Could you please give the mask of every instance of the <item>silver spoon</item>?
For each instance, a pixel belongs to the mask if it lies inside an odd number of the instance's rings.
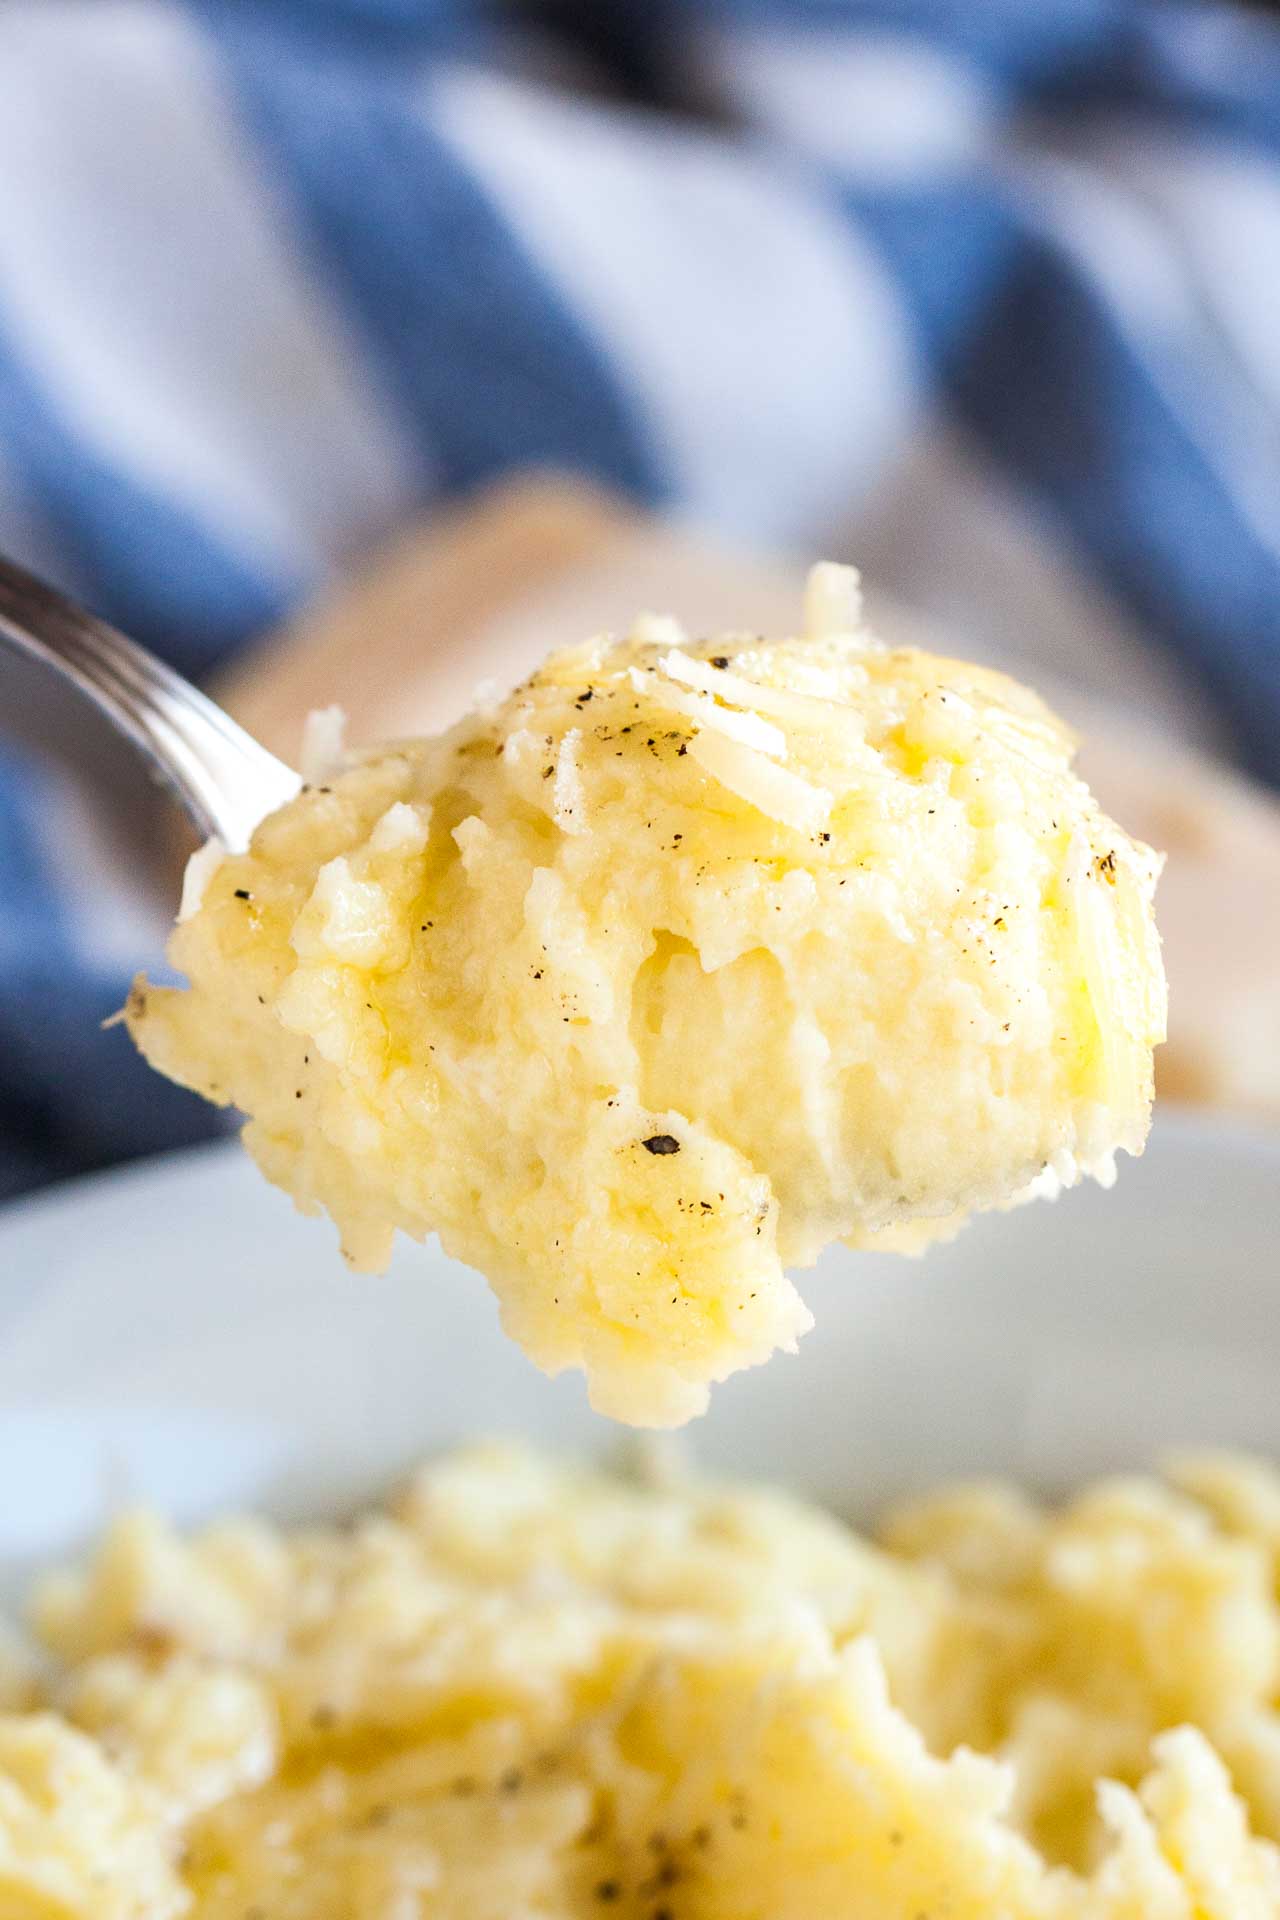
[[[260,745],[196,687],[136,643],[10,561],[0,556],[0,643],[53,669],[81,692],[142,752],[158,775],[171,787],[203,838],[219,838],[229,851],[243,851],[259,821],[299,792],[300,776]]]

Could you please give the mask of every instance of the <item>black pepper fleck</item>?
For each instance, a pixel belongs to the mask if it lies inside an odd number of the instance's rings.
[[[242,888],[236,888],[234,897],[240,900],[249,901],[252,897],[249,890]]]
[[[665,1156],[678,1153],[681,1149],[679,1140],[669,1134],[656,1134],[645,1139],[642,1144],[647,1151],[656,1156]]]

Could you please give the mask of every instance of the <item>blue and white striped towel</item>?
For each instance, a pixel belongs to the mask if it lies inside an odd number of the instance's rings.
[[[1050,661],[1075,647],[1159,700],[1170,684],[1258,775],[1280,782],[1280,24],[1259,12],[1149,0],[512,0],[12,0],[0,10],[0,547],[58,579],[193,674],[208,670],[348,559],[423,507],[531,462],[579,471],[748,539],[859,554],[874,574],[1010,655],[1029,632]],[[4,740],[0,711],[0,1192],[196,1134],[212,1123],[95,1030],[152,944],[58,776]]]

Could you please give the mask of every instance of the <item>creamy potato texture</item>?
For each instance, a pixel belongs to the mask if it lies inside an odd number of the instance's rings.
[[[1055,1512],[996,1485],[943,1492],[894,1516],[877,1546],[780,1495],[694,1483],[646,1488],[490,1444],[426,1469],[394,1507],[345,1529],[289,1535],[243,1520],[185,1539],[145,1514],[121,1520],[88,1570],[47,1581],[34,1606],[49,1669],[0,1719],[0,1913],[13,1920],[770,1920],[1273,1920],[1280,1912],[1279,1477],[1259,1465],[1225,1457],[1187,1463],[1171,1485],[1135,1479],[1102,1484]]]
[[[583,1367],[598,1408],[635,1423],[674,1424],[704,1408],[710,1383],[794,1343],[810,1319],[786,1272],[841,1236],[859,1246],[916,1247],[970,1213],[1072,1183],[1084,1171],[1109,1180],[1116,1148],[1140,1152],[1148,1125],[1152,1047],[1164,1034],[1163,978],[1151,908],[1158,861],[1102,815],[1071,767],[1072,740],[1035,697],[993,671],[879,643],[860,626],[855,575],[826,566],[811,577],[804,637],[776,642],[741,633],[696,642],[662,619],[554,656],[526,683],[445,735],[354,756],[261,825],[248,854],[200,863],[170,950],[190,989],[134,988],[127,1017],[136,1042],[160,1070],[248,1113],[245,1141],[262,1168],[309,1212],[328,1209],[356,1266],[381,1268],[397,1228],[441,1242],[492,1280],[507,1329],[545,1370]]]

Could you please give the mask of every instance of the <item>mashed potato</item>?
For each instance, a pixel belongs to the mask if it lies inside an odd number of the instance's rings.
[[[811,577],[804,638],[771,643],[745,633],[692,643],[668,620],[553,656],[527,683],[443,736],[355,756],[262,824],[247,855],[199,861],[170,951],[190,990],[135,986],[127,1021],[144,1054],[163,1072],[248,1113],[248,1149],[305,1211],[329,1210],[353,1264],[381,1268],[397,1228],[441,1241],[493,1281],[507,1329],[545,1370],[584,1367],[597,1408],[634,1423],[676,1424],[705,1407],[709,1383],[793,1344],[810,1319],[786,1273],[841,1236],[860,1246],[918,1246],[980,1209],[1112,1171],[1115,1149],[1140,1152],[1148,1124],[1153,1046],[1164,1034],[1163,978],[1150,905],[1159,862],[1104,817],[1071,769],[1072,740],[1035,697],[994,672],[877,642],[860,627],[855,575],[824,566]]]
[[[143,1514],[120,1521],[89,1570],[46,1582],[34,1609],[50,1668],[27,1707],[0,1715],[0,1911],[7,1920],[791,1920],[1270,1920],[1280,1913],[1279,1476],[1242,1460],[1197,1460],[1178,1475],[1180,1490],[1140,1479],[1103,1484],[1055,1513],[995,1485],[942,1493],[895,1516],[878,1547],[779,1495],[696,1484],[653,1490],[489,1445],[424,1471],[395,1509],[343,1530],[285,1536],[251,1521],[223,1524],[189,1541]]]

